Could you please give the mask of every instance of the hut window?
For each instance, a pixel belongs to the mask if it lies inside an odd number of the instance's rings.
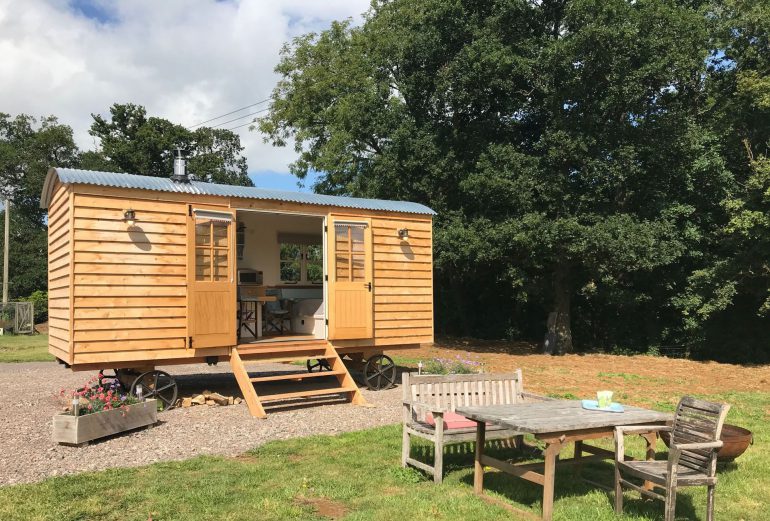
[[[364,281],[365,277],[365,266],[364,233],[366,228],[366,224],[352,223],[335,223],[335,258],[336,272],[335,276],[337,281],[349,281],[353,282]]]
[[[322,246],[319,244],[298,244],[290,242],[280,242],[280,273],[281,281],[285,283],[298,283],[321,284],[323,279],[323,261]],[[313,242],[317,241],[314,237]]]
[[[197,281],[205,281],[220,282],[229,280],[229,246],[228,242],[229,222],[222,220],[203,220],[196,220],[195,231],[195,276]]]
[[[280,277],[282,282],[293,283],[298,283],[301,279],[301,257],[302,255],[301,246],[296,244],[280,243]]]

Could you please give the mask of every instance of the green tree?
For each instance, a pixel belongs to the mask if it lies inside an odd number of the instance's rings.
[[[770,361],[766,332],[770,324],[770,168],[770,26],[770,6],[766,0],[726,0],[710,6],[709,14],[713,25],[709,72],[705,86],[708,101],[705,119],[718,137],[716,146],[737,182],[721,202],[726,218],[712,233],[701,263],[691,273],[687,290],[674,300],[684,313],[686,329],[702,344],[704,356],[735,361]]]
[[[0,112],[0,198],[11,200],[11,219],[9,253],[9,293],[11,298],[18,298],[47,287],[47,238],[45,218],[46,212],[39,207],[40,194],[49,166],[74,166],[77,161],[77,150],[70,127],[59,123],[54,116],[42,118],[39,123],[34,117],[23,114],[14,117]],[[2,250],[4,239],[0,233],[0,250]],[[0,212],[0,222],[4,222],[4,212]]]
[[[625,290],[628,299],[629,280],[697,256],[732,179],[714,145],[717,138],[699,120],[709,38],[706,16],[690,5],[671,1],[577,0],[503,0],[481,3],[467,0],[375,1],[361,28],[340,21],[319,34],[303,35],[284,48],[270,112],[259,127],[276,146],[293,142],[299,155],[291,170],[302,179],[311,168],[324,173],[316,188],[323,192],[410,199],[429,204],[438,211],[436,238],[437,300],[449,302],[466,333],[479,331],[473,322],[488,327],[502,308],[514,330],[522,325],[520,310],[533,302],[549,311],[549,323],[556,352],[572,350],[571,311],[573,300]]]
[[[97,152],[88,152],[83,155],[83,164],[89,168],[163,177],[170,176],[173,169],[173,154],[178,147],[188,155],[188,171],[193,178],[201,181],[248,186],[253,185],[247,174],[247,163],[243,155],[239,136],[228,130],[202,127],[191,130],[162,118],[148,117],[144,107],[133,104],[115,104],[110,107],[110,118],[92,114],[94,120],[89,132],[99,140],[100,148]]]
[[[72,130],[69,126],[60,124],[54,116],[45,117],[39,122],[31,116],[23,114],[13,117],[8,114],[0,113],[0,198],[10,198],[16,212],[23,216],[31,222],[42,224],[46,211],[39,208],[40,193],[49,168],[54,165],[66,167],[75,165],[77,161],[77,148],[74,142]]]

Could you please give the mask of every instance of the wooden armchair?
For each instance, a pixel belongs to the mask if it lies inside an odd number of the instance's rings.
[[[677,489],[683,486],[707,486],[707,520],[713,520],[715,486],[717,481],[716,475],[716,452],[722,445],[720,437],[723,424],[730,405],[713,403],[686,396],[678,404],[672,426],[624,426],[615,428],[616,461],[615,480],[615,512],[622,514],[623,496],[623,487],[631,488],[645,496],[664,501],[665,505],[665,521],[674,521]],[[670,449],[667,461],[624,461],[624,435],[645,432],[661,431],[666,430],[671,432]],[[641,479],[663,490],[664,495],[628,481],[625,476]]]
[[[547,400],[548,398],[525,392],[523,388],[521,369],[512,374],[477,374],[421,375],[402,373],[403,401],[403,426],[402,467],[413,466],[433,475],[435,482],[440,483],[443,479],[443,450],[445,444],[476,441],[476,423],[455,413],[455,407],[478,405],[512,404],[535,400]],[[411,435],[434,442],[434,461],[432,466],[411,458]],[[521,433],[491,425],[486,428],[486,440],[508,439],[513,438],[518,446],[521,442]]]

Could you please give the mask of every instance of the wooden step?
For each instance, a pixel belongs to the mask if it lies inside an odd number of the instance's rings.
[[[237,347],[238,351],[241,356],[264,355],[276,354],[290,352],[307,352],[312,351],[324,353],[327,345],[312,344],[306,345],[285,345],[281,346],[273,344],[263,346],[251,346]]]
[[[332,345],[324,340],[298,342],[272,342],[264,344],[241,344],[231,350],[230,363],[251,415],[263,419],[266,415],[261,401],[283,401],[298,398],[306,398],[318,396],[346,394],[350,401],[357,405],[365,405],[366,401],[357,385],[342,362],[339,355]],[[274,376],[250,377],[245,364],[246,359],[253,364],[279,362],[301,362],[319,360],[329,360],[334,370],[309,373],[300,372],[288,373]],[[337,383],[327,382],[338,387],[322,388],[311,388],[299,391],[261,396],[257,394],[255,385],[264,382],[299,381],[328,376],[335,377]]]
[[[298,380],[302,380],[310,378],[315,378],[327,376],[336,376],[345,374],[345,371],[324,371],[320,372],[291,373],[273,376],[257,377],[250,378],[251,383],[268,382],[279,381]]]
[[[257,341],[239,344],[236,346],[240,348],[245,347],[258,347],[281,346],[287,346],[294,345],[292,346],[315,345],[326,346],[328,342],[324,339],[307,339],[303,340],[291,339],[285,340]]]
[[[270,395],[260,395],[260,401],[273,401],[316,396],[320,396],[330,394],[336,394],[352,392],[357,390],[357,388],[336,387],[338,388],[316,389],[312,389],[294,392]]]
[[[310,360],[325,359],[329,359],[336,358],[333,356],[328,356],[323,353],[319,354],[289,355],[288,356],[274,355],[269,355],[259,356],[259,358],[254,358],[255,355],[248,355],[243,357],[245,363],[256,364],[287,362],[301,362]]]

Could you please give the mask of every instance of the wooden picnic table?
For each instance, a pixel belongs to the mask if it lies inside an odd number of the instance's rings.
[[[574,457],[567,460],[560,460],[558,464],[578,464],[593,460],[614,459],[614,452],[583,443],[587,440],[613,437],[615,425],[660,425],[672,421],[673,415],[632,406],[625,406],[622,413],[589,410],[583,409],[580,400],[554,400],[550,401],[504,405],[457,407],[456,412],[477,422],[474,491],[483,497],[483,468],[488,466],[543,486],[542,519],[548,521],[552,520],[556,461],[563,447],[570,442],[574,443]],[[544,463],[513,464],[493,458],[484,454],[486,423],[497,425],[523,433],[529,433],[546,444]],[[646,456],[648,460],[655,459],[656,432],[640,433],[646,442]],[[650,489],[652,484],[645,484]],[[584,457],[586,452],[591,456]]]

